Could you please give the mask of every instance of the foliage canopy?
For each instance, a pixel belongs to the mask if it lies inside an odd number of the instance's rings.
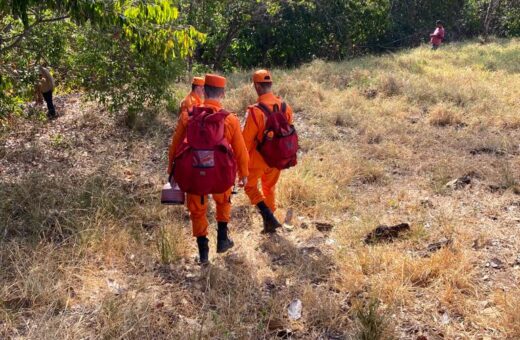
[[[520,36],[520,3],[516,0],[443,0],[435,1],[395,0],[51,0],[0,0],[0,115],[22,111],[24,102],[31,99],[37,75],[34,66],[44,63],[50,64],[61,90],[82,90],[114,109],[123,109],[136,112],[159,103],[167,97],[170,85],[187,71],[214,69],[228,71],[242,68],[283,66],[292,67],[316,58],[339,60],[365,53],[380,52],[418,45],[427,41],[436,20],[442,19],[448,32],[447,40],[457,40],[481,35]]]
[[[0,98],[1,112],[16,111],[23,100],[29,99],[37,76],[36,66],[42,63],[52,64],[60,72],[56,77],[69,87],[79,87],[85,89],[89,94],[114,108],[125,108],[138,109],[143,107],[147,101],[159,100],[164,96],[167,86],[182,70],[182,60],[192,54],[197,43],[204,41],[205,35],[181,21],[179,11],[172,1],[162,0],[133,1],[129,0],[116,0],[112,1],[92,0],[39,1],[31,0],[1,0],[0,5],[0,55],[2,59],[0,63],[2,94]]]

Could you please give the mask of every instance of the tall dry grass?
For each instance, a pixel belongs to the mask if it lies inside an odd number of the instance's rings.
[[[520,163],[519,155],[520,41],[498,41],[485,45],[469,43],[447,45],[435,53],[426,47],[380,56],[373,56],[337,63],[315,61],[293,70],[273,70],[276,92],[292,105],[301,141],[299,166],[283,172],[277,191],[280,219],[293,210],[291,225],[272,238],[261,235],[261,220],[242,192],[233,197],[234,208],[231,235],[237,245],[229,255],[215,255],[215,219],[211,216],[211,266],[201,269],[194,260],[196,251],[185,207],[160,207],[157,195],[165,179],[165,153],[174,121],[173,98],[168,110],[147,121],[136,121],[137,130],[123,128],[118,120],[98,112],[94,103],[71,103],[64,109],[66,114],[55,123],[16,121],[11,131],[0,135],[0,198],[0,337],[41,339],[114,338],[142,339],[179,338],[349,338],[355,335],[359,338],[518,338],[518,265],[514,265],[516,252],[520,247],[518,234]],[[240,117],[257,98],[249,82],[250,72],[230,74],[225,106]],[[392,241],[366,246],[363,238],[379,224],[391,225],[407,221],[412,229]],[[286,307],[296,298],[303,303],[302,319],[290,320]],[[446,183],[467,174],[471,183],[462,188],[447,187]],[[333,224],[332,231],[317,231],[316,222]],[[431,244],[448,239],[447,245],[431,249]],[[502,264],[494,268],[490,263],[497,258]]]

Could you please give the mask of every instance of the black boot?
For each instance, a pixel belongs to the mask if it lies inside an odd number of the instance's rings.
[[[217,239],[217,253],[223,253],[230,249],[234,246],[234,242],[228,237],[228,229],[227,222],[218,222]]]
[[[207,264],[209,261],[209,240],[205,236],[203,237],[197,237],[197,242],[199,253],[199,260],[200,264]]]
[[[257,206],[260,211],[263,221],[264,227],[263,232],[266,233],[275,233],[277,228],[280,228],[281,226],[280,222],[278,221],[272,212],[267,206],[264,201],[262,201],[257,204]]]

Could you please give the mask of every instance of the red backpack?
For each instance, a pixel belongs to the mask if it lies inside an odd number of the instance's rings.
[[[200,107],[194,107],[190,114],[187,127],[186,138],[180,146],[175,157],[174,170],[174,179],[182,191],[197,195],[218,194],[223,193],[234,185],[237,171],[237,164],[231,147],[224,134],[224,120],[230,113],[222,109],[216,112],[212,108]]]
[[[298,136],[293,125],[289,124],[286,115],[286,105],[283,101],[281,105],[281,110],[276,103],[273,107],[272,113],[265,104],[259,103],[255,105],[258,108],[265,114],[266,118],[264,133],[262,140],[258,142],[257,149],[262,156],[269,167],[280,169],[286,169],[297,165]],[[258,126],[255,115],[251,112],[254,123]]]

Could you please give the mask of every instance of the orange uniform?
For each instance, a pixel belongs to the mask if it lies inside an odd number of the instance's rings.
[[[258,108],[253,106],[249,108],[243,133],[244,140],[249,153],[249,172],[248,181],[245,187],[245,191],[254,206],[263,200],[273,213],[276,209],[275,196],[275,187],[280,175],[280,170],[275,168],[270,168],[265,162],[262,156],[256,149],[258,142],[262,140],[264,132],[266,119],[265,114]],[[280,108],[282,100],[270,92],[259,97],[257,101],[265,104],[271,111],[276,103]],[[293,121],[293,112],[290,106],[287,104],[286,118],[291,125]],[[261,180],[262,188],[262,194],[258,188],[258,181]],[[258,126],[253,118],[253,114],[256,119]]]
[[[178,125],[172,137],[172,142],[170,145],[168,159],[169,157],[168,173],[170,174],[172,170],[172,166],[175,155],[175,151],[183,139],[189,116],[188,112],[195,106],[199,106],[203,103],[201,98],[192,91],[181,103],[179,116]],[[179,124],[183,124],[183,128],[179,129]]]
[[[195,106],[199,106],[203,104],[203,100],[195,93],[191,91],[181,103],[180,106],[180,113],[184,112],[188,112],[191,108]]]
[[[224,120],[224,125],[225,129],[224,134],[232,148],[237,161],[239,177],[244,177],[248,176],[248,168],[249,156],[240,129],[240,124],[238,119],[235,114],[231,114]],[[194,237],[206,236],[208,233],[207,229],[209,224],[206,215],[208,202],[208,198],[197,195],[187,194],[187,205],[190,212],[190,217],[192,221],[193,233]],[[171,173],[173,160],[176,153],[177,149],[186,136],[186,131],[189,117],[187,111],[181,113],[170,147],[169,154],[169,162],[168,173]],[[229,188],[229,190],[221,194],[213,194],[212,196],[216,203],[217,217],[217,222],[229,222],[231,213],[231,205],[230,201],[232,188]],[[206,99],[202,106],[212,108],[217,111],[223,108],[217,100]]]

